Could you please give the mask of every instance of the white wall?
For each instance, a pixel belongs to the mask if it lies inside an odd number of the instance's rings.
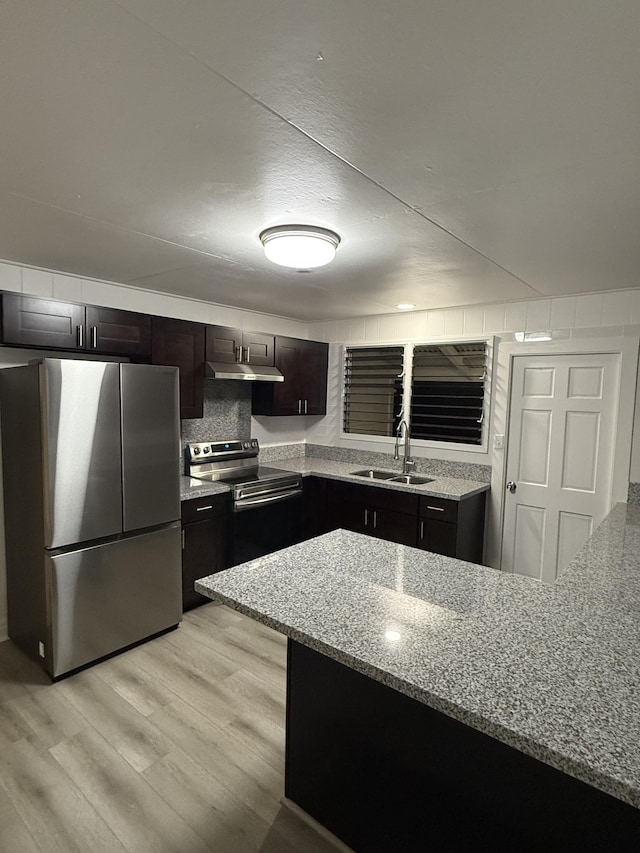
[[[121,284],[85,279],[56,272],[0,262],[0,290],[17,292],[45,298],[54,298],[213,324],[226,325],[242,329],[262,331],[302,338],[308,337],[306,323],[276,316],[217,305],[210,303],[138,289]],[[261,418],[259,423],[253,418],[254,433],[263,444],[276,444],[304,440],[304,429],[298,420],[313,420],[277,418],[266,424],[267,419]],[[4,515],[0,488],[0,641],[7,637],[6,610],[6,573],[4,539]],[[32,350],[0,348],[0,368],[23,364],[34,358],[58,354]],[[292,425],[291,420],[299,422]]]
[[[341,436],[342,344],[404,343],[412,340],[431,341],[495,334],[497,342],[514,340],[513,333],[517,331],[552,331],[554,340],[568,339],[611,338],[640,335],[640,288],[631,290],[462,308],[402,313],[309,324],[309,338],[330,342],[330,368],[327,417],[311,426],[306,439],[310,442],[361,449],[388,451],[392,440],[382,439],[376,442]],[[415,455],[483,464],[492,464],[491,440],[487,452],[413,448]],[[636,400],[636,429],[632,448],[631,481],[640,481],[640,406]],[[505,404],[506,388],[493,387],[492,411]],[[493,425],[490,421],[490,440],[493,435]]]

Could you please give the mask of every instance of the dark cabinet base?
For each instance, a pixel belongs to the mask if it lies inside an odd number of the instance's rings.
[[[501,853],[555,851],[575,853],[637,850],[640,836],[640,811],[304,646],[289,640],[287,685],[286,796],[359,853],[375,853],[474,850]]]
[[[182,573],[183,611],[211,601],[195,591],[194,584],[197,579],[213,574],[229,566],[228,553],[228,530],[229,518],[228,495],[216,495],[208,497],[194,499],[182,502]]]

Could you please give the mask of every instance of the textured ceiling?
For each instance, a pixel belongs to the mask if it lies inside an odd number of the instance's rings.
[[[486,0],[382,2],[378,0],[232,0],[3,0],[0,12],[0,258],[291,317],[312,320],[390,312],[396,302],[413,302],[422,309],[640,286],[640,50],[640,4],[635,0]],[[336,230],[343,239],[332,266],[304,274],[275,267],[265,260],[257,236],[263,228],[288,222],[316,224]]]

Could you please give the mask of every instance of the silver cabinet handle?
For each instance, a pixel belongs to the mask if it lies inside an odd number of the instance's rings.
[[[377,528],[377,511],[374,510],[373,513],[373,527],[376,528]]]
[[[184,529],[183,528],[181,532],[182,546],[182,550],[184,550],[185,549],[186,533]]]
[[[365,526],[368,526],[368,509],[364,509],[364,522]]]
[[[236,362],[241,362],[242,358],[242,346],[238,345],[235,350],[236,356]]]
[[[93,326],[92,328],[91,326],[91,345],[93,349],[97,349],[97,326]]]
[[[305,398],[304,405],[304,413],[305,415],[308,414],[308,402]]]
[[[443,512],[446,510],[445,509],[441,507],[431,506],[432,505],[427,505],[426,509],[436,511]]]
[[[208,506],[198,507],[197,506],[196,511],[199,512],[213,509],[213,505],[206,505]]]
[[[246,363],[251,363],[250,354],[250,346],[247,346],[246,349],[246,354],[245,359]]]
[[[83,346],[84,330],[82,325],[78,325],[77,328],[77,347],[81,348]]]
[[[297,402],[297,412],[299,415],[302,414],[302,402],[303,401],[299,400]]]
[[[420,532],[419,537],[421,541],[424,539],[424,522],[422,519],[420,522]]]
[[[515,493],[517,488],[517,486],[516,482],[512,481],[508,481],[506,485],[507,490],[511,493]]]

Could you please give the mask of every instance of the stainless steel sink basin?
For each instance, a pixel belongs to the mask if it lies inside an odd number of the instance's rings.
[[[433,478],[428,478],[417,475],[411,474],[404,475],[398,475],[392,478],[392,482],[400,482],[404,484],[415,485],[421,485],[429,483],[433,481]]]
[[[382,471],[373,469],[367,469],[353,472],[349,472],[354,476],[358,476],[374,480],[391,480],[397,477],[395,472]]]
[[[401,483],[409,485],[419,485],[426,484],[433,481],[433,478],[428,478],[413,474],[396,474],[398,473],[371,469],[350,472],[353,476],[357,476],[373,480],[382,480]]]

